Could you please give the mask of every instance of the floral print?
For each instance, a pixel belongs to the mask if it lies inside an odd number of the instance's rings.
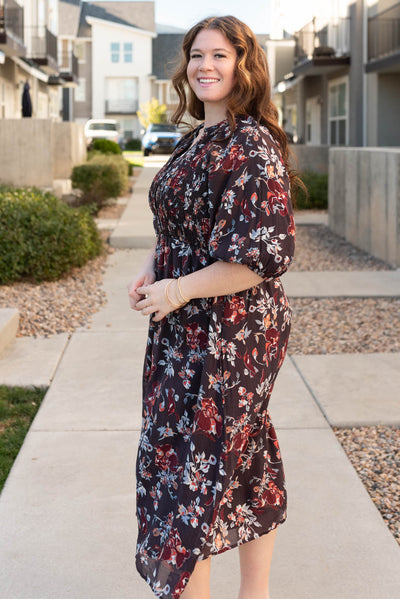
[[[284,359],[290,330],[291,310],[279,278],[288,268],[294,254],[294,226],[289,193],[289,179],[277,144],[267,128],[248,117],[237,119],[233,134],[226,121],[205,129],[199,141],[192,145],[200,127],[181,140],[170,159],[154,178],[149,195],[157,238],[155,268],[157,280],[186,275],[219,260],[244,264],[264,279],[259,285],[231,295],[193,300],[179,310],[170,313],[160,322],[150,321],[143,379],[143,420],[137,460],[137,511],[139,527],[136,557],[137,568],[157,597],[177,599],[184,589],[197,562],[264,535],[286,519],[286,494],[280,449],[268,409],[269,398],[279,369]]]

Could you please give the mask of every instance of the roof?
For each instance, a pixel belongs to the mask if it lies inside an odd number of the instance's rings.
[[[60,0],[58,7],[58,33],[59,37],[68,36],[76,36],[78,32],[79,23],[81,8],[81,0]]]
[[[152,74],[158,79],[170,79],[176,65],[179,60],[182,43],[184,37],[184,33],[159,33],[157,37],[152,40],[153,46],[153,57]]]
[[[141,29],[154,32],[156,31],[155,20],[155,2],[139,1],[116,1],[98,0],[90,3],[93,5],[102,8],[112,15],[121,19],[127,23]]]
[[[154,7],[154,2],[104,1],[98,2],[82,2],[82,7],[79,26],[78,37],[91,37],[91,27],[87,21],[87,17],[92,17],[115,23],[149,31],[155,32]]]

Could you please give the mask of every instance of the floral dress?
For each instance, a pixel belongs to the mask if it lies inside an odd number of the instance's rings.
[[[244,264],[264,279],[260,284],[242,292],[224,296],[192,300],[181,309],[171,312],[160,322],[150,321],[144,368],[142,427],[137,459],[137,512],[139,528],[135,565],[157,597],[178,599],[184,589],[197,561],[225,551],[269,532],[286,519],[286,496],[283,467],[277,437],[267,409],[275,379],[284,359],[290,330],[291,311],[279,277],[289,266],[294,254],[294,225],[289,192],[289,179],[277,144],[267,128],[248,117],[236,119],[236,127],[232,134],[227,120],[204,130],[202,138],[192,146],[201,126],[181,140],[169,160],[154,178],[149,196],[157,239],[155,266],[157,280],[182,276],[207,266],[218,260]]]

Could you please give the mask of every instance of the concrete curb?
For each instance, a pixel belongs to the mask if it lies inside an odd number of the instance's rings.
[[[7,352],[15,341],[16,335],[18,330],[19,322],[19,310],[12,308],[2,308],[0,311],[0,359]]]

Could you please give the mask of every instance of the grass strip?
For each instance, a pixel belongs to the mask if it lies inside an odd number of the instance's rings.
[[[0,385],[0,493],[3,488],[8,475],[22,445],[31,423],[41,404],[47,390],[48,389],[36,387],[32,388],[16,387],[11,387]]]

